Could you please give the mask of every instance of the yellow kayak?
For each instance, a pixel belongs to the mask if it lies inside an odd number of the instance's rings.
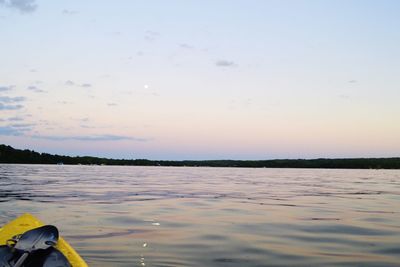
[[[0,230],[0,245],[5,245],[7,241],[16,235],[21,234],[27,231],[44,225],[43,223],[32,215],[27,213],[4,225]],[[61,237],[60,237],[56,246],[55,246],[68,260],[72,267],[89,267],[85,262],[75,250]]]

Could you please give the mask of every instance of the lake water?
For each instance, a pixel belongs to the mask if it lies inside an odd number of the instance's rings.
[[[25,212],[31,212],[47,223],[57,225],[61,233],[91,266],[311,266],[400,266],[400,170],[355,170],[216,168],[158,167],[67,166],[39,165],[0,165],[0,221],[1,225]]]

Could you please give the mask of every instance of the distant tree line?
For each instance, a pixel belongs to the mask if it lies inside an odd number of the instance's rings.
[[[263,168],[322,168],[345,169],[400,169],[400,157],[392,158],[355,158],[333,159],[287,159],[265,160],[203,160],[199,161],[195,160],[171,161],[161,160],[135,159],[113,159],[85,156],[81,157],[79,156],[73,157],[69,156],[55,155],[44,153],[40,153],[30,150],[19,150],[7,145],[0,145],[0,163],[33,164],[65,164],[72,165],[76,164],[89,165],[119,165],[142,166],[174,166],[219,167],[240,167]]]

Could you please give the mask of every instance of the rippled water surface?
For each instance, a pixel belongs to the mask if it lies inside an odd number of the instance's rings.
[[[91,266],[354,266],[400,266],[400,171],[376,170],[327,170],[281,169],[197,168],[77,166],[26,165],[0,165],[0,225],[25,212],[31,212],[47,223],[57,225],[63,235],[78,251]]]

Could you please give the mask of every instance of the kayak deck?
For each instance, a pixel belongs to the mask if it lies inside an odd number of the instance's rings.
[[[32,215],[28,213],[26,213],[5,225],[0,229],[0,245],[4,245],[10,239],[17,234],[21,234],[27,231],[44,225],[43,223]],[[62,252],[69,262],[73,267],[89,267],[85,262],[75,250],[61,237],[60,237],[56,246],[57,249]]]

